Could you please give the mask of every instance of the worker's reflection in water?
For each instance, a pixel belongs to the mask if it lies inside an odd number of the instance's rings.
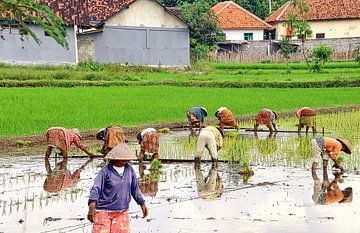
[[[314,192],[312,196],[313,201],[317,204],[324,205],[334,204],[339,203],[348,203],[352,202],[353,194],[352,188],[348,187],[343,190],[341,190],[338,184],[338,183],[341,179],[341,175],[342,177],[343,173],[335,173],[335,179],[331,182],[329,182],[328,174],[326,169],[324,169],[323,177],[323,181],[322,185],[321,182],[316,173],[312,173],[313,178],[314,182]]]
[[[47,176],[46,178],[43,186],[44,190],[50,193],[59,193],[68,188],[75,186],[79,180],[81,171],[84,170],[85,166],[89,164],[93,160],[92,158],[88,160],[72,173],[71,172],[67,167],[68,163],[68,159],[64,159],[56,164],[54,168],[55,169],[52,169],[50,164],[49,159],[45,159],[45,167],[47,172]]]
[[[140,189],[143,195],[151,197],[155,197],[158,191],[158,183],[160,178],[161,172],[159,169],[149,169],[146,173],[145,167],[141,161],[139,164],[139,173],[140,177],[139,182]]]
[[[207,177],[204,177],[203,173],[201,170],[200,163],[195,163],[195,173],[197,185],[198,195],[201,197],[206,200],[215,200],[221,197],[223,189],[223,186],[222,181],[217,171],[218,167],[217,163],[212,163],[212,166],[209,172]]]

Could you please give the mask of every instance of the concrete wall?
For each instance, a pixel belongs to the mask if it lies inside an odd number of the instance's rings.
[[[325,33],[325,39],[336,38],[343,38],[360,37],[360,19],[351,19],[347,20],[340,20],[318,21],[310,21],[311,29],[313,30],[313,34],[312,38],[315,39],[317,33]],[[279,23],[277,24],[276,25],[276,39],[280,39],[282,35],[286,34],[285,33],[285,27],[283,27],[283,23]]]
[[[95,46],[95,42],[91,35],[81,35],[83,36],[78,36],[77,47],[78,45],[78,56],[79,62],[86,61],[91,61],[95,62],[96,60]]]
[[[151,65],[174,66],[186,66],[190,65],[189,43],[189,33],[188,29],[174,29],[158,28],[136,27],[105,26],[103,32],[86,35],[91,37],[95,42],[96,62],[103,63],[125,63],[139,65]]]
[[[253,33],[253,40],[263,40],[264,38],[264,31],[262,30],[223,30],[223,31],[226,35],[226,40],[244,40],[244,33]]]
[[[69,44],[69,50],[64,49],[59,45],[50,37],[45,35],[43,30],[39,27],[35,25],[31,25],[31,29],[36,33],[42,42],[39,46],[32,38],[28,37],[24,37],[24,41],[21,41],[20,36],[21,35],[15,34],[0,33],[3,39],[0,39],[0,61],[5,63],[18,64],[43,64],[48,65],[71,64],[76,64],[76,52],[74,31],[73,27],[66,27],[67,35],[67,40]]]
[[[167,12],[160,4],[153,0],[137,0],[129,6],[129,8],[123,10],[119,13],[110,18],[106,21],[106,25],[111,26],[125,26],[148,27],[152,27],[175,28],[188,28],[188,26],[176,17]]]
[[[334,49],[334,53],[346,53],[350,54],[356,46],[356,44],[360,42],[360,36],[355,38],[330,39],[311,39],[306,42],[306,48],[311,52],[314,48],[322,43],[326,44],[330,46]],[[246,44],[241,45],[236,47],[236,50],[243,54],[256,54],[267,55],[269,48],[269,41],[263,41],[250,41]],[[271,49],[270,47],[271,53],[277,52],[279,48],[278,43],[272,42]],[[227,50],[231,50],[231,45],[220,46]],[[292,40],[292,43],[300,45],[300,40]]]

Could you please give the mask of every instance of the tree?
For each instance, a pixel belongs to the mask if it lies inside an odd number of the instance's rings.
[[[41,41],[34,31],[33,32],[29,26],[29,22],[36,24],[40,27],[60,45],[68,50],[68,43],[66,40],[66,31],[63,26],[65,22],[60,18],[46,6],[38,4],[35,0],[0,0],[0,23],[2,24],[1,31],[5,25],[17,25],[19,32],[23,37],[28,35],[40,45]]]
[[[285,26],[291,28],[292,31],[294,35],[298,37],[301,41],[301,49],[303,56],[304,59],[307,65],[309,72],[311,72],[311,68],[305,45],[307,38],[312,36],[312,31],[309,23],[306,18],[307,13],[309,12],[309,8],[307,4],[307,0],[290,0],[290,6],[295,10],[291,13],[289,13],[287,22],[285,22]]]
[[[325,63],[331,60],[331,57],[333,53],[333,48],[326,44],[321,44],[315,48],[314,49],[311,55],[312,58],[314,63],[312,69],[313,71],[317,72],[319,71],[324,67]]]
[[[281,37],[280,46],[280,51],[279,51],[281,55],[285,60],[286,64],[286,69],[287,73],[290,73],[290,69],[289,65],[290,55],[291,55],[293,46],[291,45],[290,40],[288,37],[283,36]]]
[[[212,10],[212,6],[205,0],[199,0],[192,4],[188,3],[183,3],[180,7],[181,18],[190,26],[190,41],[191,51],[194,58],[201,58],[207,55],[209,51],[213,50],[217,48],[217,43],[225,39],[225,34],[221,30],[218,25],[216,21],[216,16]]]

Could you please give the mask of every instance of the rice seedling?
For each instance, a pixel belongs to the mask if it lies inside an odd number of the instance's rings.
[[[28,89],[22,88],[0,89],[0,107],[5,114],[0,115],[0,137],[24,135],[42,134],[48,128],[54,126],[61,126],[69,128],[77,127],[83,130],[96,129],[106,125],[115,124],[123,126],[131,126],[152,123],[166,122],[180,120],[186,120],[185,113],[189,107],[197,105],[206,106],[210,112],[215,112],[219,106],[225,105],[231,109],[235,115],[256,113],[265,106],[278,111],[296,109],[300,106],[322,107],[360,103],[360,88],[347,88],[325,89],[320,92],[316,89],[250,89],[192,88],[151,86],[153,87],[110,87],[106,88],[100,87],[74,88],[32,88]],[[332,94],[336,91],[337,95]]]

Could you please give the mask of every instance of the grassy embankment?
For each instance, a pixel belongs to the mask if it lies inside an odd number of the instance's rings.
[[[228,106],[235,115],[254,113],[265,107],[279,111],[286,110],[294,110],[301,106],[320,107],[339,105],[348,105],[360,102],[360,88],[293,89],[261,88],[245,88],[241,89],[229,88],[224,89],[218,88],[193,88],[177,87],[150,86],[146,87],[118,87],[54,88],[50,87],[44,88],[0,88],[0,107],[2,114],[0,114],[0,137],[38,134],[42,133],[50,126],[78,127],[83,130],[99,128],[112,124],[127,126],[158,122],[162,122],[178,120],[186,120],[185,111],[190,107],[198,105],[207,107],[211,118],[219,106]]]
[[[325,68],[322,72],[309,74],[306,65],[301,63],[295,63],[291,64],[291,74],[286,73],[284,64],[233,64],[211,63],[199,64],[191,69],[170,69],[143,67],[114,65],[93,65],[53,67],[44,67],[40,66],[28,67],[11,66],[0,64],[0,87],[22,87],[27,86],[34,87],[49,86],[64,87],[87,86],[118,86],[141,85],[197,86],[206,87],[277,87],[281,88],[324,87],[360,87],[360,65],[354,62],[334,62],[326,64]]]

